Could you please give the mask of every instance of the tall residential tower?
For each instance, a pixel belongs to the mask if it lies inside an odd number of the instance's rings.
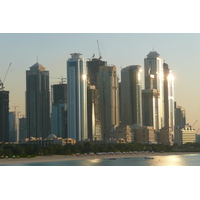
[[[128,125],[137,124],[143,125],[142,124],[142,105],[141,86],[141,66],[137,65],[131,65],[121,70],[121,104],[122,120],[121,118],[122,124]]]
[[[99,94],[99,104],[101,116],[102,130],[103,134],[103,140],[106,141],[106,140],[110,140],[111,136],[110,137],[110,132],[112,128],[119,125],[119,86],[116,66],[101,66],[99,70],[98,81],[97,90],[98,88]]]
[[[145,106],[148,112],[144,110],[143,114],[147,113],[145,117],[144,125],[147,126],[154,126],[155,129],[158,130],[164,127],[164,94],[163,81],[164,77],[163,72],[163,60],[160,56],[156,51],[151,51],[144,60],[145,80],[145,89],[143,92],[143,98],[145,101],[146,97],[144,96],[148,96],[149,100],[146,100],[146,102],[143,102],[143,107]],[[148,114],[149,112],[149,116],[147,116]],[[147,123],[147,121],[151,121]]]
[[[46,138],[50,133],[50,102],[49,81],[49,71],[46,71],[44,66],[40,65],[42,64],[36,63],[34,65],[29,68],[31,69],[26,71],[26,107],[27,129],[27,133],[29,138],[32,137],[41,138],[39,137]]]

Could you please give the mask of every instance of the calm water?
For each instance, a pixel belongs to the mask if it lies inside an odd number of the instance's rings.
[[[116,160],[109,160],[109,158],[95,159],[76,160],[72,161],[61,161],[47,162],[29,163],[25,163],[1,165],[0,166],[200,166],[200,155],[198,154],[192,154],[190,155],[179,155],[159,156],[150,156],[154,158],[155,159],[144,159],[144,157],[130,157],[126,156],[130,159],[118,158],[116,156]]]

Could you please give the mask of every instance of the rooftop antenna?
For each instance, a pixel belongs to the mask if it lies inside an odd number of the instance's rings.
[[[37,57],[37,64],[38,62],[38,55]]]

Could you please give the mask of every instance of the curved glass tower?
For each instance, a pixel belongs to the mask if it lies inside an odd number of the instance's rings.
[[[88,138],[87,125],[87,72],[86,63],[84,59],[82,58],[82,54],[78,53],[72,53],[70,58],[68,59],[67,64],[67,85],[68,107],[68,138],[71,138],[76,140],[77,141],[83,141]]]

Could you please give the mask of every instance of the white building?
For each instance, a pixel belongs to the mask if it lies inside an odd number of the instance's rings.
[[[175,131],[175,142],[179,145],[181,145],[189,142],[193,143],[196,142],[196,132],[195,130],[191,128],[191,126],[186,125],[185,128],[178,127],[174,127],[176,128]]]
[[[77,141],[83,141],[88,138],[87,123],[87,72],[86,63],[84,59],[82,58],[82,54],[78,53],[72,53],[70,58],[68,59],[67,64],[67,85],[68,107],[68,137],[76,140]]]

